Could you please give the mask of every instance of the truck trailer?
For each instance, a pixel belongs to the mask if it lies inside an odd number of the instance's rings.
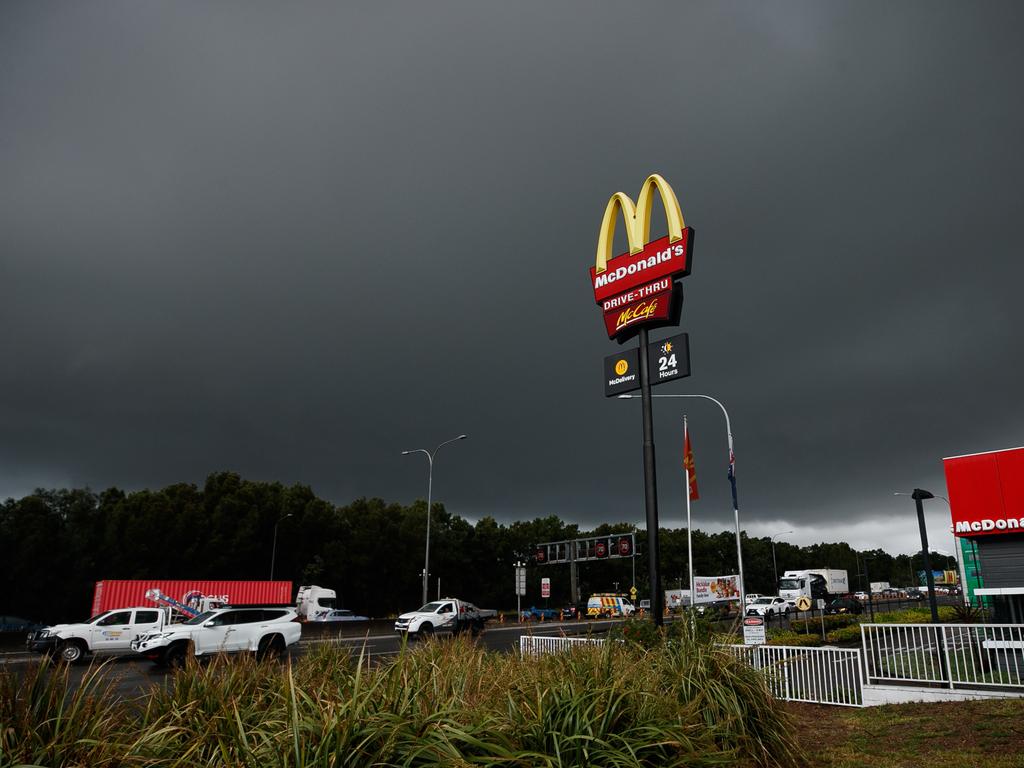
[[[292,581],[224,581],[202,580],[103,580],[95,583],[91,617],[107,611],[140,606],[165,606],[177,609],[176,603],[197,612],[213,603],[237,605],[271,604],[292,605]]]

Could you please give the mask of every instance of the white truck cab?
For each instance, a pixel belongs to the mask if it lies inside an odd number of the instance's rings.
[[[336,608],[337,595],[335,590],[321,587],[316,585],[299,586],[296,598],[296,610],[300,619],[304,621],[322,621]]]
[[[30,650],[57,656],[65,662],[76,663],[89,654],[102,653],[130,653],[132,641],[143,634],[161,630],[167,622],[167,611],[151,607],[138,607],[111,610],[97,615],[85,622],[49,626],[30,634],[27,643]]]

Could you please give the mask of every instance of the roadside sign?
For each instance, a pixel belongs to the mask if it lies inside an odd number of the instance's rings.
[[[799,596],[796,601],[796,606],[799,611],[805,611],[809,610],[811,606],[811,602],[810,598],[805,595]]]
[[[765,621],[763,617],[759,616],[746,616],[743,621],[743,627],[744,641],[745,645],[760,645],[766,643],[766,636]]]
[[[688,334],[683,333],[648,344],[648,365],[649,379],[652,386],[676,379],[690,376],[690,364]],[[639,374],[639,358],[638,349],[632,348],[604,358],[605,397],[611,397],[640,389]]]
[[[632,601],[635,602],[637,597],[637,590],[635,586],[632,586],[629,591],[630,596]]]
[[[817,606],[818,610],[823,610],[825,609],[825,605],[826,603],[824,599],[818,599],[817,602]]]
[[[550,578],[545,577],[541,579],[541,596],[544,598],[550,598]]]
[[[520,596],[526,596],[526,570],[523,566],[516,568],[516,594]]]

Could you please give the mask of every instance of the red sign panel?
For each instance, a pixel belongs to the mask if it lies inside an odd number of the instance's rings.
[[[631,555],[632,551],[631,540],[625,537],[618,540],[618,551],[620,556],[627,557]]]
[[[671,244],[668,236],[652,241],[636,254],[623,254],[608,261],[607,268],[598,275],[594,266],[589,269],[594,290],[596,303],[601,304],[607,299],[661,278],[688,275],[691,269],[691,256],[693,236],[693,228],[684,228],[681,239]]]
[[[609,338],[614,338],[620,333],[635,325],[652,321],[664,321],[670,319],[672,304],[672,291],[668,290],[640,300],[622,307],[604,313],[604,318]]]
[[[973,536],[1024,532],[1024,448],[1019,448],[943,459],[954,534],[958,536]]]

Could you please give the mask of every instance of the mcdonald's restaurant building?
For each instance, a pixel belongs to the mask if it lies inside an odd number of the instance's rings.
[[[1024,623],[1024,447],[947,458],[943,460],[952,520],[952,528],[960,546],[965,593],[973,604],[991,607],[997,622]]]

